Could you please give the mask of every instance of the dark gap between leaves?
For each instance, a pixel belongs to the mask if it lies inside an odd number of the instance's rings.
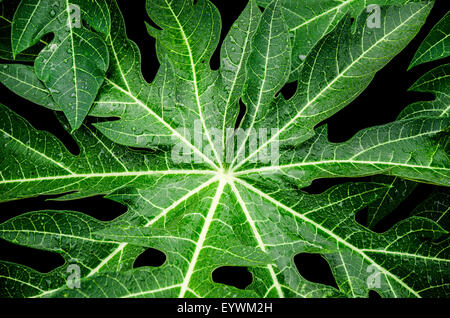
[[[244,289],[252,283],[253,277],[251,273],[249,272],[247,267],[229,266],[223,266],[214,270],[212,274],[213,282],[220,283],[231,286],[241,289]]]
[[[288,100],[292,98],[296,92],[298,84],[298,82],[297,81],[293,81],[295,82],[286,83],[280,91],[284,98],[284,99]]]
[[[147,13],[147,8],[145,4],[146,9],[145,12],[146,12],[146,16],[145,20],[149,25],[155,29],[160,30],[161,32],[162,28],[158,25],[151,19],[150,18]],[[118,0],[119,3],[125,0]],[[141,10],[143,9],[141,8],[136,8]],[[150,36],[149,34],[148,36]]]
[[[361,210],[356,212],[355,219],[356,222],[363,226],[367,226],[368,222],[368,207],[366,207]]]
[[[233,10],[229,10],[230,3],[226,1],[213,0],[212,2],[217,8],[221,16],[222,24],[220,39],[219,44],[212,56],[210,63],[211,68],[214,70],[218,70],[220,66],[220,56],[221,44],[230,30],[233,23],[237,20],[239,16],[245,8],[247,4],[245,1],[233,2]],[[223,14],[225,11],[227,14]]]
[[[371,181],[370,177],[350,178],[325,178],[313,180],[311,184],[307,187],[302,188],[301,190],[308,193],[309,194],[319,194],[324,192],[334,186],[345,183],[360,182],[369,182]]]
[[[120,117],[116,117],[112,116],[114,117],[88,117],[89,121],[87,124],[91,126],[94,130],[95,128],[95,127],[91,125],[93,124],[107,122],[112,122],[121,120],[121,118]]]
[[[368,298],[371,299],[380,299],[382,298],[377,292],[373,290],[369,290],[369,293]]]
[[[409,217],[412,211],[428,197],[436,186],[428,184],[419,184],[406,199],[391,213],[382,219],[372,230],[378,233],[381,233],[386,231],[393,227],[397,223]]]
[[[14,244],[4,240],[0,240],[0,249],[1,261],[5,261],[20,264],[29,267],[42,273],[47,273],[65,264],[65,259],[59,254],[54,252],[46,251]]]
[[[111,221],[123,214],[127,211],[127,207],[119,203],[101,196],[97,196],[67,201],[56,201],[50,199],[56,199],[62,195],[53,195],[51,196],[42,196],[0,203],[0,224],[12,218],[28,212],[32,212],[40,210],[63,210],[78,211],[102,221]]]
[[[294,261],[298,271],[304,278],[312,282],[324,284],[338,289],[338,287],[330,267],[328,263],[320,254],[308,253],[301,253],[294,256]]]
[[[166,145],[162,145],[162,146],[150,148],[150,145],[149,148],[137,147],[128,146],[128,149],[133,152],[138,153],[142,155],[157,155],[159,152],[159,154],[163,152],[170,152],[172,148],[171,147]]]
[[[242,99],[239,99],[239,112],[236,120],[235,129],[239,128],[246,113],[247,108],[245,104],[243,103]]]
[[[220,47],[216,48],[210,60],[210,68],[215,71],[219,70],[220,66]],[[224,31],[224,29],[222,29],[220,40],[219,44],[220,43],[222,43],[226,35]]]
[[[145,25],[145,22],[151,23],[145,7],[145,1],[140,1],[139,5],[132,4],[127,0],[118,0],[117,2],[125,20],[126,29],[128,38],[138,45],[141,56],[141,70],[144,78],[148,83],[152,82],[156,75],[158,69],[155,65],[157,58],[155,47],[156,40],[147,33],[147,29]],[[122,9],[126,7],[126,10]]]
[[[146,267],[144,266],[158,267],[162,266],[166,261],[167,257],[164,253],[156,249],[152,248],[147,248],[146,250],[137,257],[133,265],[133,268]]]
[[[25,119],[36,129],[42,131],[46,131],[50,133],[60,140],[71,154],[76,156],[81,152],[77,144],[73,138],[63,127],[58,119],[55,111],[46,108],[35,104],[18,96],[6,88],[2,88],[2,92],[0,95],[0,103],[7,105],[9,109],[16,113]]]

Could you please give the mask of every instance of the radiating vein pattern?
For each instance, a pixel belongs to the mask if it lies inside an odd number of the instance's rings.
[[[332,143],[322,122],[352,102],[364,91],[376,74],[410,43],[424,24],[435,1],[381,0],[298,1],[284,0],[250,0],[225,36],[218,52],[222,26],[219,12],[210,0],[147,0],[145,8],[152,22],[145,25],[150,36],[155,39],[159,68],[151,83],[143,79],[139,47],[127,37],[124,20],[115,0],[89,1],[23,0],[0,4],[0,59],[17,62],[0,64],[0,83],[20,97],[53,111],[74,142],[70,149],[51,133],[38,130],[6,106],[0,105],[0,202],[50,195],[59,200],[72,200],[99,195],[126,207],[126,212],[110,221],[102,221],[79,211],[47,210],[23,213],[0,224],[0,239],[14,244],[59,254],[65,262],[46,274],[23,264],[0,260],[0,296],[34,298],[54,297],[183,298],[228,297],[251,298],[368,297],[371,291],[383,297],[450,297],[449,216],[449,65],[442,64],[423,74],[409,90],[433,95],[406,106],[395,121],[363,129],[344,142]],[[300,253],[319,254],[330,267],[335,284],[331,286],[306,279],[294,257]],[[419,50],[413,65],[446,56],[446,17],[436,25]],[[380,233],[377,227],[415,192],[421,182],[430,184],[431,192],[404,218]],[[217,282],[212,273],[223,266],[244,267],[252,274],[251,284],[240,288]],[[164,262],[157,266],[137,266],[137,260],[150,248],[165,254]],[[314,181],[327,178],[368,178],[345,180],[319,191],[314,190]],[[82,27],[58,28],[80,9]],[[289,100],[281,93],[287,82],[296,82],[297,89]],[[209,65],[216,50],[221,60],[216,71]],[[367,222],[360,219],[367,208]],[[73,93],[74,103],[64,100]]]

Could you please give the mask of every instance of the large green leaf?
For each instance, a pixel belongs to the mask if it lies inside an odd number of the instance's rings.
[[[275,264],[256,268],[252,271],[255,283],[248,288],[261,296],[270,297],[313,297],[338,295],[331,288],[307,282],[299,276],[293,263],[293,255],[300,251],[324,253],[330,263],[346,262],[348,272],[337,270],[335,274],[342,291],[354,296],[365,296],[368,291],[365,281],[361,281],[355,277],[366,276],[358,271],[365,271],[369,264],[380,269],[383,280],[378,291],[387,295],[410,296],[415,293],[398,274],[403,271],[399,268],[392,270],[388,264],[378,267],[376,259],[381,254],[395,264],[397,249],[405,252],[403,256],[434,266],[447,266],[445,256],[441,255],[431,262],[432,256],[443,252],[443,246],[426,247],[419,253],[408,255],[406,247],[409,243],[411,227],[419,229],[423,227],[431,229],[431,222],[417,218],[385,235],[375,235],[357,224],[351,216],[352,212],[359,209],[382,188],[372,185],[342,185],[315,197],[303,194],[286,192],[280,193],[285,199],[301,200],[302,204],[295,204],[295,210],[273,199],[241,184],[232,183],[224,189],[223,206],[231,206],[224,202],[231,197],[234,202],[234,215],[228,215],[229,211],[219,208],[214,215],[215,222],[207,223],[210,219],[206,218],[199,240],[192,243],[197,245],[194,252],[198,251],[198,258],[194,257],[180,286],[171,281],[172,286],[179,291],[179,296],[191,296],[202,297],[215,295],[215,290],[204,286],[208,281],[209,270],[205,273],[204,259],[208,257],[213,241],[221,240],[221,235],[225,229],[233,229],[244,243],[250,243],[271,255]],[[99,238],[108,238],[114,241],[127,241],[134,244],[161,248],[168,251],[169,263],[173,247],[167,247],[164,239],[160,239],[155,232],[126,227],[121,229],[114,228],[99,232]],[[110,277],[106,274],[89,279],[86,283],[89,289],[93,287],[95,296],[117,296],[126,297],[140,290],[134,286],[104,291],[95,286],[112,283],[115,277]],[[397,245],[389,246],[395,230],[405,236]],[[168,288],[166,281],[148,289],[140,289],[141,294],[156,292],[158,287]],[[355,235],[354,242],[360,242],[354,247],[349,239],[344,243],[338,239],[350,233]],[[141,271],[137,270],[121,274],[137,279],[141,275]],[[66,290],[60,295],[81,296],[79,290]],[[435,277],[436,283],[440,281],[445,273],[440,269]],[[237,210],[247,219],[240,221],[235,219]],[[219,265],[230,264],[225,259],[216,257]],[[347,213],[337,213],[339,206],[345,206]],[[432,231],[439,237],[441,229],[435,227]],[[169,237],[180,238],[179,230]],[[170,228],[170,221],[165,220],[164,228]],[[207,265],[212,266],[218,263],[208,260]],[[359,237],[365,237],[366,246],[360,241]],[[209,234],[203,242],[202,238],[205,233]],[[159,296],[170,296],[167,291]],[[222,230],[213,230],[218,224]],[[192,293],[186,295],[183,287]],[[268,212],[272,215],[269,219],[265,219]],[[310,237],[315,237],[313,245]],[[244,261],[239,261],[239,265],[244,265]],[[340,224],[336,227],[336,218]],[[173,255],[172,262],[177,258]],[[234,246],[230,243],[228,249]],[[222,191],[219,184],[218,191]]]
[[[46,274],[21,265],[5,262],[0,263],[0,284],[3,296],[16,297],[367,297],[371,289],[384,297],[446,297],[449,293],[449,261],[445,211],[436,207],[432,216],[423,213],[431,201],[386,232],[377,234],[355,221],[356,213],[378,202],[392,187],[384,181],[343,183],[318,194],[308,194],[303,188],[320,178],[355,177],[381,174],[444,186],[449,186],[448,117],[429,112],[416,116],[405,116],[391,123],[365,129],[345,143],[329,142],[325,126],[316,126],[355,99],[369,84],[375,74],[409,43],[424,23],[433,3],[429,1],[381,8],[381,28],[366,28],[369,12],[363,11],[353,23],[350,15],[343,15],[310,51],[298,75],[298,90],[291,99],[285,100],[279,92],[290,76],[293,45],[283,0],[273,0],[262,13],[254,1],[250,1],[227,35],[221,50],[221,67],[216,71],[211,69],[209,62],[217,46],[221,28],[218,10],[207,0],[147,0],[147,12],[158,27],[147,26],[148,31],[155,39],[160,68],[152,83],[146,83],[141,74],[139,49],[127,38],[123,20],[115,1],[108,2],[111,19],[111,30],[107,42],[111,66],[89,115],[105,118],[72,134],[80,149],[80,155],[70,154],[59,141],[48,133],[38,131],[5,107],[0,107],[1,126],[0,199],[4,201],[45,194],[64,194],[62,200],[100,194],[127,207],[127,212],[110,222],[98,221],[79,212],[63,211],[40,211],[17,216],[0,225],[0,238],[18,244],[61,254],[67,263]],[[297,270],[293,257],[300,252],[321,254],[330,266],[338,288],[308,281]],[[246,266],[254,279],[248,287],[240,289],[213,281],[211,272],[222,266]],[[168,257],[161,267],[133,268],[133,263],[147,246],[162,251]],[[32,99],[17,82],[21,77],[12,71],[3,73],[3,83],[26,98]],[[66,284],[70,265],[78,266],[80,289]],[[235,131],[240,98],[246,105],[246,114]],[[149,149],[144,151],[130,150],[129,146]]]
[[[15,243],[47,249],[61,253],[69,264],[78,264],[81,268],[81,274],[88,278],[99,272],[110,272],[111,268],[130,269],[135,258],[142,252],[142,248],[136,248],[130,244],[109,242],[95,236],[93,232],[107,228],[115,229],[114,224],[135,224],[141,226],[135,231],[146,233],[153,247],[163,249],[169,259],[164,266],[152,271],[148,269],[136,271],[135,277],[142,277],[136,281],[144,281],[147,290],[141,284],[126,286],[135,289],[134,294],[124,294],[124,290],[112,287],[111,292],[116,296],[135,296],[156,294],[165,291],[167,296],[173,295],[173,289],[180,289],[183,280],[189,281],[193,272],[188,260],[203,260],[203,273],[194,273],[204,279],[210,269],[218,264],[239,265],[259,265],[267,262],[266,256],[254,247],[244,247],[238,239],[233,243],[232,238],[223,241],[222,236],[230,237],[230,229],[217,221],[211,224],[212,218],[223,190],[223,185],[217,189],[217,178],[205,182],[189,191],[194,180],[179,180],[177,192],[171,189],[175,185],[172,180],[168,183],[160,180],[154,188],[143,191],[125,191],[117,193],[117,197],[130,202],[129,207],[134,211],[112,224],[102,223],[79,213],[50,211],[33,213],[21,216],[3,224],[0,229],[0,236]],[[44,284],[29,281],[32,288],[28,288],[22,296],[31,297],[41,297],[51,295],[65,289],[65,282],[49,286]],[[201,287],[204,293],[211,293],[215,289],[222,295],[226,295],[226,291],[232,295],[240,295],[237,291],[211,282],[212,287],[205,284]],[[146,232],[147,228],[157,222],[171,223],[181,230],[172,232],[164,230]],[[174,200],[160,199],[160,207],[156,206],[155,196],[158,191],[160,196],[170,189]],[[208,246],[200,257],[196,244],[202,248],[201,241]],[[9,288],[16,288],[23,284],[19,281],[11,279],[5,283],[18,285]],[[65,267],[56,269],[51,275],[64,275]],[[210,227],[213,234],[205,242],[206,232]],[[210,211],[206,216],[190,211]],[[195,231],[199,227],[205,229],[200,233]],[[165,217],[169,212],[173,219]],[[89,292],[93,296],[99,290]],[[78,249],[83,249],[84,253],[80,254]],[[35,272],[34,276],[43,276]],[[216,263],[210,264],[211,258]],[[185,289],[183,293],[191,291]],[[52,221],[48,223],[49,217]]]

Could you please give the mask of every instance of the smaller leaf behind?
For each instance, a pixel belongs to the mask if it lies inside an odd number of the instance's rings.
[[[425,217],[434,221],[444,228],[446,231],[450,230],[450,193],[448,188],[439,187],[435,189],[427,199],[419,205],[413,210],[412,215],[421,217]]]
[[[385,183],[389,186],[384,194],[380,196],[377,200],[369,205],[367,227],[372,228],[381,220],[396,209],[401,203],[405,199],[409,196],[416,187],[417,183],[397,177],[384,176],[380,175],[372,178],[373,182]]]
[[[42,40],[34,46],[26,50],[19,54],[14,57],[11,44],[11,24],[13,19],[14,13],[16,9],[19,4],[20,0],[8,0],[6,5],[6,2],[0,2],[0,59],[7,60],[23,61],[24,62],[34,61],[38,54],[47,43]]]
[[[14,56],[37,43],[43,36],[52,33],[56,36],[39,54],[34,65],[36,74],[49,90],[54,99],[66,116],[73,130],[78,129],[87,115],[101,85],[109,64],[109,55],[104,39],[109,34],[110,20],[105,0],[97,1],[78,0],[71,4],[62,0],[57,1],[45,0],[40,1],[32,0],[24,0],[20,4],[13,18],[11,38],[13,52]],[[88,22],[97,32],[103,32],[102,36],[85,28],[82,24],[82,19]]]
[[[428,72],[416,81],[409,90],[411,91],[423,93],[430,93],[434,95],[435,99],[428,101],[421,101],[413,103],[405,108],[399,115],[399,119],[407,119],[415,117],[431,117],[450,118],[450,64],[446,64],[437,67]]]
[[[0,82],[13,92],[18,95],[38,105],[40,105],[53,110],[60,110],[60,107],[56,105],[49,90],[47,88],[39,79],[36,75],[33,67],[28,65],[20,64],[0,64]]]
[[[447,14],[436,24],[428,35],[422,43],[416,53],[409,67],[409,69],[421,64],[441,59],[450,56],[450,14],[448,11]]]
[[[409,90],[425,93],[430,93],[435,95],[435,99],[431,101],[422,101],[414,103],[406,107],[398,116],[398,120],[407,120],[413,118],[424,117],[449,118],[450,92],[450,84],[449,79],[450,69],[450,65],[446,64],[438,67],[430,71],[419,79]],[[389,185],[385,194],[378,200],[369,206],[368,215],[368,226],[373,227],[384,217],[389,214],[416,188],[417,183],[397,177],[375,176],[374,181],[385,183]]]

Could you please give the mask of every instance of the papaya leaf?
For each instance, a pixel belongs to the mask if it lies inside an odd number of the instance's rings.
[[[428,62],[444,58],[450,56],[450,40],[449,36],[450,30],[450,13],[447,13],[433,28],[429,34],[425,39],[419,48],[414,57],[409,67],[410,69],[418,65]]]
[[[364,129],[344,143],[329,142],[326,126],[319,124],[352,102],[368,86],[376,74],[409,44],[426,21],[434,1],[403,1],[376,3],[381,27],[367,23],[374,13],[365,9],[369,1],[343,1],[328,1],[308,12],[310,23],[293,31],[285,0],[265,1],[263,12],[255,0],[250,0],[221,45],[219,70],[213,70],[209,63],[220,42],[221,24],[219,10],[208,0],[147,0],[146,10],[154,25],[147,24],[147,31],[156,41],[156,51],[160,67],[151,84],[144,80],[141,70],[141,58],[138,46],[127,37],[124,20],[115,0],[106,0],[111,24],[110,30],[101,19],[85,21],[100,34],[109,31],[106,41],[110,64],[89,114],[97,119],[82,125],[72,135],[81,152],[72,155],[54,135],[36,129],[5,106],[0,106],[0,202],[45,195],[60,195],[59,201],[99,195],[128,207],[125,213],[111,221],[101,221],[80,212],[50,210],[29,212],[0,223],[0,238],[11,243],[60,254],[66,262],[47,274],[16,263],[0,261],[0,294],[5,297],[366,297],[373,291],[384,297],[447,297],[450,293],[450,260],[446,201],[430,197],[407,218],[383,233],[376,233],[355,221],[357,212],[378,205],[383,212],[372,214],[372,224],[396,206],[382,199],[386,194],[396,196],[386,178],[393,177],[400,182],[427,182],[444,188],[449,186],[450,166],[448,151],[449,118],[447,114],[445,66],[425,75],[413,88],[435,93],[436,100],[407,106],[403,115],[393,122]],[[28,68],[8,65],[0,74],[0,81],[19,95],[49,108],[46,81]],[[293,257],[300,253],[320,254],[330,266],[337,288],[310,281],[298,271]],[[212,272],[223,266],[247,267],[253,280],[246,288],[239,288],[213,281]],[[315,195],[304,189],[319,178],[376,176],[372,181],[343,182]],[[322,16],[325,20],[311,38],[302,66],[293,71],[293,58],[299,49],[292,35],[306,38]],[[162,265],[134,268],[133,264],[146,248],[157,249],[167,257]],[[297,81],[297,92],[287,101],[279,91],[291,80]],[[245,106],[245,116],[238,122],[240,100]],[[67,131],[72,131],[73,122],[60,118]],[[12,48],[26,48],[17,37]],[[30,46],[41,37],[34,35],[28,38]]]
[[[88,113],[102,83],[109,64],[109,54],[104,38],[109,35],[110,25],[110,17],[105,0],[95,2],[84,0],[65,1],[43,0],[26,0],[20,2],[12,20],[11,39],[13,57],[35,44],[47,34],[53,33],[55,38],[39,53],[34,62],[34,66],[37,77],[42,81],[49,90],[53,98],[65,114],[73,130],[79,128]],[[87,22],[97,33],[90,30],[83,26],[83,21]]]

